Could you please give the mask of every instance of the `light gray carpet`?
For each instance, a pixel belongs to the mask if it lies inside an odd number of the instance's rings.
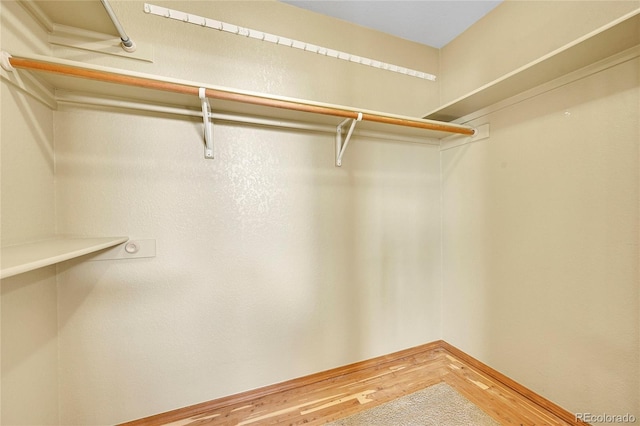
[[[471,402],[447,384],[441,383],[384,404],[339,420],[325,424],[332,426],[440,426],[499,426],[500,424],[487,415]]]

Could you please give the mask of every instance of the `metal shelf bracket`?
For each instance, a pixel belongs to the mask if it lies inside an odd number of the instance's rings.
[[[203,116],[204,131],[205,151],[205,159],[214,159],[213,136],[213,130],[211,120],[210,121],[211,110],[208,98],[206,96],[206,88],[199,88],[199,97],[201,101],[202,112]]]
[[[352,119],[348,118],[343,121],[337,126],[336,131],[336,166],[339,167],[342,165],[342,158],[345,152],[347,146],[350,140],[354,130],[357,122],[362,120],[363,115],[359,111],[357,118]],[[351,124],[348,131],[346,136],[343,141],[343,126],[349,122],[351,119]]]

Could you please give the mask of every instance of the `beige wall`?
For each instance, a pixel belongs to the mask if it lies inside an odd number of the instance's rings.
[[[0,423],[4,425],[58,425],[57,304],[55,267],[51,267],[2,280],[1,285],[1,410]],[[0,172],[1,216],[0,233],[2,246],[46,238],[55,233],[53,115],[50,109],[17,89],[3,79],[0,84],[1,110],[1,168]],[[23,9],[14,2],[4,1],[0,4],[2,23],[2,49],[47,53],[43,32],[31,20]]]
[[[551,1],[505,0],[502,4],[440,50],[440,103],[445,104],[477,89],[579,38],[629,12],[640,7],[640,0],[576,1]]]
[[[458,347],[573,412],[640,414],[640,385],[638,229],[640,111],[639,62],[635,59],[481,118],[478,122],[491,122],[491,136],[487,140],[443,152],[443,339]]]
[[[136,112],[64,107],[54,113],[2,82],[2,245],[45,236],[53,232],[157,239],[157,256],[152,259],[93,262],[87,257],[2,281],[2,424],[110,424],[180,407],[442,338],[573,411],[639,412],[638,230],[638,66],[637,59],[478,120],[491,122],[491,139],[440,153],[438,147],[369,139],[355,139],[340,169],[334,167],[332,135],[227,125],[216,125],[216,161],[202,159],[201,122],[174,116]],[[136,42],[154,44],[153,64],[57,47],[55,54],[83,61],[239,88],[417,116],[436,107],[440,92],[444,101],[471,90],[637,7],[638,2],[508,2],[443,50],[438,64],[438,51],[304,12],[276,2],[217,2],[212,10],[205,2],[166,2],[167,6],[438,74],[440,83],[430,83],[142,14],[142,2],[111,2]],[[15,15],[28,29],[3,21],[2,48],[47,54],[43,34],[16,3],[2,1],[2,18]],[[536,31],[518,25],[524,10]],[[24,174],[29,183],[21,194],[13,190]],[[510,45],[518,41],[528,46],[511,55]],[[31,409],[34,394],[43,410]],[[549,27],[554,36],[537,37]]]
[[[124,235],[156,239],[159,253],[155,259],[126,262],[67,262],[56,267],[52,267],[2,281],[3,424],[108,424],[140,417],[409,347],[439,338],[440,231],[438,147],[377,140],[353,140],[341,170],[333,167],[334,136],[216,125],[216,161],[202,160],[201,123],[165,115],[65,109],[55,113],[55,163],[50,110],[3,83],[3,103],[2,148],[3,245],[40,238],[56,232],[86,235]],[[55,53],[69,58],[239,88],[411,114],[436,106],[436,84],[144,15],[141,2],[111,2],[137,42],[154,45],[154,64],[56,47]],[[311,15],[277,2],[219,2],[214,9],[202,2],[173,2],[165,5],[430,72],[437,71],[437,50]],[[3,50],[48,54],[42,31],[17,4],[3,1]],[[31,173],[24,186],[14,184]]]
[[[143,13],[143,1],[112,1],[112,5],[131,38],[140,44],[144,43],[153,45],[154,63],[124,59],[106,55],[90,55],[86,51],[56,48],[56,54],[78,60],[240,89],[389,112],[417,117],[425,111],[437,107],[438,83],[380,70],[256,40]],[[154,4],[343,51],[434,74],[438,73],[438,49],[411,42],[294,7],[274,0],[260,1],[178,1],[158,2]]]
[[[640,413],[640,378],[638,243],[638,207],[639,73],[637,59],[480,118],[470,124],[491,123],[490,139],[443,152],[443,338],[573,412]],[[640,6],[640,2],[547,2],[507,1],[441,51],[441,102],[447,102],[503,75]]]
[[[56,113],[57,169],[60,227],[63,232],[114,234],[157,239],[157,257],[149,260],[70,264],[59,271],[61,410],[63,424],[111,423],[159,412],[338,366],[440,338],[439,147],[367,140],[355,141],[341,170],[333,165],[333,138],[328,134],[314,135],[221,125],[216,127],[216,161],[202,160],[202,147],[192,144],[199,136],[200,124],[171,118],[110,112],[66,110]]]
[[[201,121],[165,115],[63,108],[55,113],[56,167],[56,204],[60,233],[116,235],[157,239],[157,255],[154,259],[125,262],[69,262],[59,268],[60,407],[62,424],[103,424],[133,419],[315,372],[436,340],[440,337],[440,244],[439,147],[360,138],[351,143],[341,169],[334,166],[334,135],[223,125],[215,125],[216,160],[203,160]],[[114,3],[135,42],[155,44],[155,63],[147,64],[81,54],[85,60],[210,83],[395,112],[421,111],[436,98],[437,84],[145,15],[140,2]],[[206,11],[204,2],[177,2],[176,8],[372,57],[433,71],[437,69],[437,51],[309,14],[275,2],[223,2]],[[436,63],[426,64],[430,54]]]

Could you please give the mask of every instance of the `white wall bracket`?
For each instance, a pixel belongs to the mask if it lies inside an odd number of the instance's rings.
[[[101,252],[87,259],[89,261],[115,260],[145,258],[152,258],[156,256],[156,239],[134,239],[136,240],[131,240]]]
[[[154,59],[154,45],[143,41],[135,43],[135,51],[131,53],[131,49],[126,50],[120,38],[111,34],[106,34],[67,26],[59,24],[54,24],[52,31],[48,34],[48,42],[53,45],[71,48],[71,50],[66,50],[60,51],[61,58],[73,59],[78,57],[76,50],[80,50],[92,52],[102,55],[111,55],[132,60],[136,60],[153,63]]]
[[[206,88],[199,88],[199,97],[201,101],[204,129],[205,151],[205,159],[214,159],[213,136],[213,132],[211,120],[210,121],[211,110],[208,98],[206,96]]]
[[[342,158],[345,152],[347,146],[350,140],[354,130],[357,122],[362,120],[362,113],[358,113],[358,117],[354,119],[347,118],[338,125],[336,129],[336,166],[339,167],[342,165]],[[350,121],[351,119],[351,124],[348,131],[346,136],[343,141],[343,126]]]
[[[440,150],[442,151],[487,139],[490,137],[490,127],[489,123],[485,123],[474,128],[475,131],[473,135],[469,136],[459,135],[454,135],[441,139],[441,146]]]
[[[4,51],[2,51],[0,55],[0,64],[3,69],[8,72],[12,72],[16,70],[15,69],[10,62],[11,57],[12,57],[8,52]]]

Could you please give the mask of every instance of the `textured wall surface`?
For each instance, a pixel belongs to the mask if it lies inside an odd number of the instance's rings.
[[[59,310],[61,423],[68,424],[110,423],[136,418],[327,369],[438,339],[440,334],[440,242],[439,147],[360,138],[350,144],[341,169],[334,166],[334,135],[226,125],[215,125],[216,160],[203,160],[202,121],[164,115],[64,108],[55,113],[57,208],[60,233],[116,235],[157,239],[156,259],[112,262],[69,262],[59,268]],[[197,81],[400,113],[417,111],[437,98],[437,84],[144,14],[141,2],[113,2],[133,38],[155,45],[154,64],[75,52],[85,60]],[[419,67],[431,56],[438,64],[436,50],[311,14],[276,2],[200,2],[173,2],[170,7],[383,60]],[[57,49],[58,54],[73,55],[68,49]]]
[[[639,167],[640,113],[639,62],[635,59],[482,118],[491,124],[490,139],[443,152],[443,339],[458,347],[571,411],[638,415],[640,351],[638,245],[639,223]]]
[[[0,423],[4,425],[58,425],[57,302],[55,267],[49,267],[1,280],[1,364],[1,408]],[[1,110],[0,119],[1,130],[0,199],[0,234],[2,246],[10,245],[47,238],[55,233],[53,114],[50,109],[17,89],[3,79],[0,83]],[[16,2],[4,1],[0,3],[2,50],[47,53],[44,32],[30,19],[25,11]]]
[[[112,6],[131,37],[138,43],[153,45],[153,63],[106,55],[93,55],[81,50],[55,47],[56,54],[66,58],[240,89],[407,115],[419,117],[424,111],[436,108],[438,101],[438,83],[389,72],[241,36],[144,13],[144,1],[112,1]],[[153,2],[161,6],[326,47],[438,75],[438,49],[394,37],[272,0],[260,1],[179,1]]]
[[[90,256],[2,281],[2,424],[112,424],[250,389],[442,338],[560,404],[574,411],[639,412],[638,175],[639,104],[637,59],[491,114],[491,139],[439,153],[439,147],[357,137],[348,149],[342,168],[335,168],[333,135],[224,124],[215,125],[216,160],[203,160],[202,122],[164,114],[65,106],[54,112],[2,82],[2,245],[41,238],[55,232],[88,235],[126,235],[157,240],[156,258],[121,261],[92,261]],[[136,42],[154,45],[153,63],[54,46],[54,54],[70,59],[243,89],[417,116],[447,100],[474,89],[637,7],[639,2],[506,2],[441,52],[274,2],[159,2],[165,6],[437,74],[439,83],[432,83],[143,14],[143,1],[112,1],[115,11]],[[2,49],[49,54],[46,35],[16,2],[2,1]]]
[[[198,123],[132,114],[68,110],[56,113],[58,205],[62,232],[118,234],[157,239],[157,258],[145,260],[68,263],[59,274],[61,397],[62,421],[66,424],[107,423],[130,419],[307,374],[438,339],[440,327],[439,147],[360,139],[354,142],[341,169],[334,167],[332,135],[312,135],[230,126],[216,126],[217,159],[202,160]]]

